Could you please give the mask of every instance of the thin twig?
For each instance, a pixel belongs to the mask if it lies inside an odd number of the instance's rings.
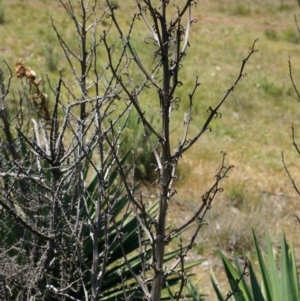
[[[282,153],[282,160],[284,167],[285,170],[295,190],[300,197],[300,192],[295,182],[288,169],[286,165],[283,152]]]
[[[288,61],[289,67],[289,73],[292,84],[296,93],[298,97],[299,102],[300,100],[300,94],[297,88],[292,75],[292,70],[291,61],[290,57]]]

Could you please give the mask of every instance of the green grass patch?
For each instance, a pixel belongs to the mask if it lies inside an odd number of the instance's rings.
[[[278,41],[280,37],[278,33],[276,33],[278,32],[272,29],[266,29],[264,32],[264,34],[267,38],[268,39],[272,41]]]
[[[299,34],[296,29],[297,28],[290,28],[285,30],[284,30],[282,35],[282,39],[287,42],[291,43],[298,44],[300,40]]]
[[[234,14],[232,15],[249,16],[251,15],[251,7],[250,9],[249,4],[237,3],[233,9],[232,13]]]

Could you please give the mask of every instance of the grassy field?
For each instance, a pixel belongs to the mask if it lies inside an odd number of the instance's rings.
[[[295,180],[300,179],[300,161],[293,147],[290,128],[293,123],[300,144],[300,105],[294,92],[289,76],[288,61],[291,57],[295,80],[300,89],[300,41],[295,22],[295,14],[300,17],[300,8],[295,0],[270,1],[206,0],[199,3],[193,13],[193,17],[198,22],[193,24],[188,52],[182,71],[183,86],[179,91],[183,104],[173,117],[174,124],[172,136],[174,148],[183,131],[183,115],[188,106],[184,100],[192,89],[196,74],[198,74],[201,85],[194,101],[194,119],[191,126],[191,137],[199,130],[207,115],[207,107],[216,105],[237,77],[242,61],[247,55],[255,39],[259,40],[256,47],[259,51],[252,56],[246,67],[247,76],[242,80],[221,110],[222,118],[214,120],[211,126],[212,131],[205,134],[193,149],[189,151],[179,164],[179,181],[177,185],[176,207],[172,205],[169,220],[174,223],[181,222],[191,214],[199,203],[204,192],[210,187],[221,162],[221,150],[227,153],[227,163],[235,166],[228,178],[223,184],[224,191],[216,200],[207,218],[209,225],[202,230],[192,257],[201,256],[208,258],[207,262],[196,269],[196,282],[203,293],[211,294],[212,290],[209,284],[209,271],[213,269],[217,276],[220,272],[220,264],[215,257],[215,250],[220,249],[228,253],[233,252],[243,253],[252,258],[253,247],[250,228],[254,227],[259,237],[263,239],[265,231],[269,231],[274,240],[279,240],[281,231],[285,231],[289,240],[293,240],[300,260],[300,251],[299,234],[293,214],[300,214],[297,196],[284,170],[281,155],[282,150],[288,166]],[[10,0],[0,6],[0,35],[2,39],[0,46],[0,58],[5,60],[12,67],[20,57],[39,74],[46,75],[54,82],[57,77],[58,70],[67,68],[64,57],[51,26],[51,15],[57,27],[71,44],[76,48],[77,42],[72,31],[71,21],[57,1],[43,0]],[[122,26],[128,26],[129,22],[125,17],[133,10],[133,1],[116,1],[119,7],[118,12]],[[143,61],[152,60],[152,47],[144,44],[143,40],[136,39],[135,46]],[[155,114],[155,110],[148,100],[152,95],[145,94],[143,106],[147,114]],[[138,29],[137,34],[148,35],[144,27]],[[220,282],[225,294],[228,289]],[[207,300],[216,300],[212,294]],[[108,24],[102,23],[104,30]],[[102,0],[99,5],[105,7]]]

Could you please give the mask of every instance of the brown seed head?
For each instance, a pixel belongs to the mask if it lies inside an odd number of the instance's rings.
[[[18,78],[22,78],[24,77],[26,73],[26,69],[24,63],[23,64],[22,59],[19,59],[16,64],[15,67],[15,71]]]

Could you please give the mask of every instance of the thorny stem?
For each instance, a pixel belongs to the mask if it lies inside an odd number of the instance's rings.
[[[219,188],[219,184],[222,180],[226,178],[228,173],[235,166],[231,166],[227,167],[224,164],[226,153],[223,153],[222,165],[221,166],[220,170],[215,177],[215,182],[211,188],[202,196],[202,202],[199,208],[193,216],[184,224],[178,228],[171,231],[170,232],[170,233],[166,235],[165,240],[165,241],[169,242],[172,238],[175,235],[184,231],[184,229],[188,228],[191,224],[197,220],[199,220],[200,224],[202,224],[207,210],[211,208],[212,202],[215,197],[218,193],[222,191],[222,188]],[[192,247],[192,244],[189,245]]]
[[[219,114],[219,109],[225,101],[229,95],[233,92],[236,86],[243,77],[248,76],[246,75],[248,74],[244,73],[244,69],[248,61],[252,55],[253,54],[259,50],[255,50],[255,46],[258,41],[258,39],[257,38],[254,42],[248,55],[245,59],[243,59],[239,74],[238,74],[237,78],[234,83],[227,91],[224,96],[219,103],[214,109],[210,107],[207,112],[210,112],[209,116],[203,126],[199,133],[192,139],[183,147],[180,147],[173,157],[179,157],[193,145],[201,136],[204,132],[208,129],[209,125],[213,118],[217,117]]]
[[[229,291],[225,297],[224,301],[226,301],[230,299],[233,295],[238,294],[242,294],[242,292],[239,288],[239,285],[242,280],[244,277],[249,275],[247,271],[248,265],[247,260],[246,258],[243,270],[241,276],[237,279],[236,280],[236,284],[234,289],[232,290],[234,291]]]
[[[299,102],[300,100],[300,95],[297,88],[293,78],[292,71],[291,61],[290,57],[288,61],[289,69],[289,73],[292,84],[295,91],[298,97]]]
[[[295,190],[300,197],[300,191],[297,186],[291,174],[290,175],[289,169],[288,169],[286,164],[285,161],[283,151],[282,154],[282,160],[284,167],[285,170]]]

